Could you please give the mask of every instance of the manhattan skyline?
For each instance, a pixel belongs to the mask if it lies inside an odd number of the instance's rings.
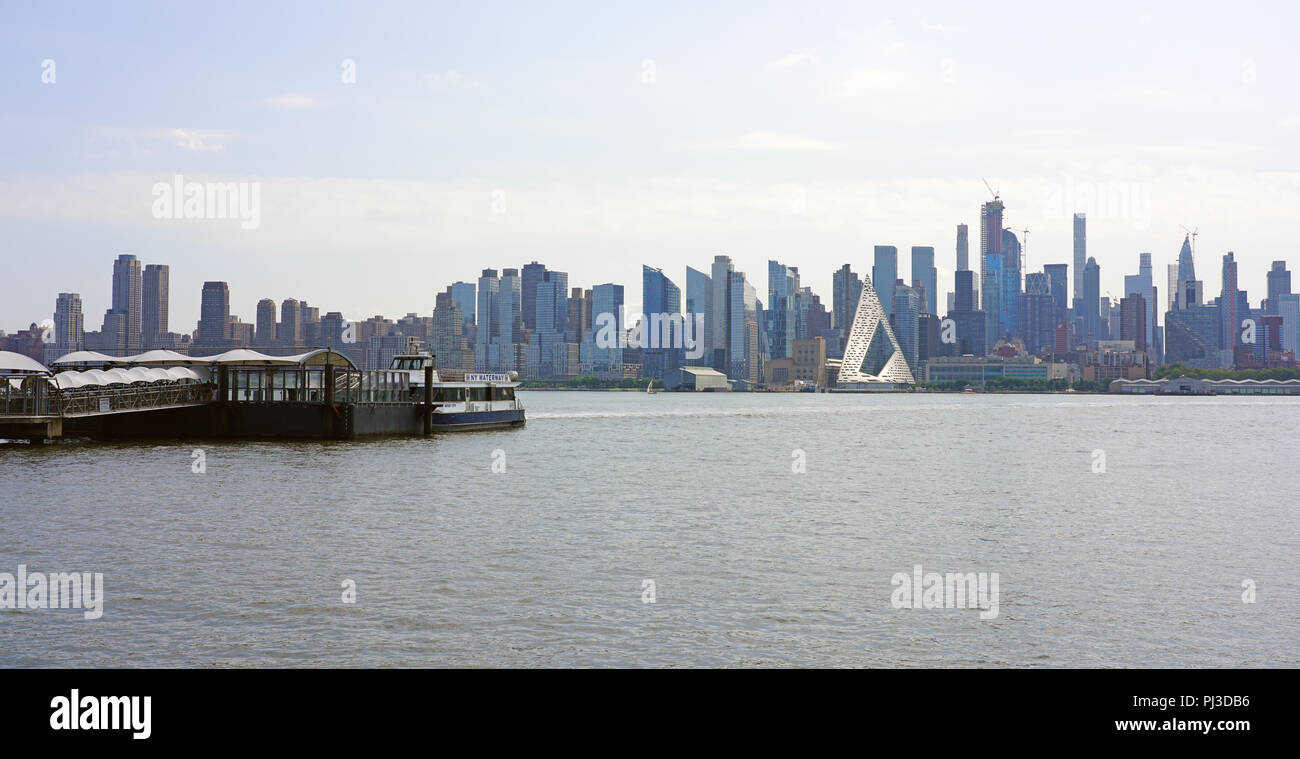
[[[394,5],[317,14],[263,8],[269,23],[245,30],[239,3],[226,14],[180,9],[166,19],[69,5],[11,11],[0,59],[5,75],[0,221],[11,283],[0,306],[0,328],[12,332],[49,316],[57,292],[80,292],[86,315],[101,315],[111,301],[101,262],[124,253],[171,266],[173,293],[197,293],[205,280],[230,281],[232,311],[249,320],[265,294],[328,303],[352,318],[428,311],[445,283],[473,280],[481,269],[541,260],[582,283],[623,282],[628,303],[640,303],[640,265],[662,267],[676,282],[720,253],[754,277],[773,259],[799,267],[805,285],[828,298],[832,274],[843,262],[869,273],[874,245],[934,246],[940,294],[952,290],[957,224],[978,229],[986,179],[1004,200],[1007,229],[1029,229],[1025,272],[1072,261],[1071,216],[1088,215],[1088,253],[1101,267],[1101,292],[1119,299],[1141,253],[1150,252],[1157,277],[1177,256],[1186,228],[1197,230],[1196,255],[1207,290],[1217,291],[1219,257],[1232,250],[1240,263],[1239,280],[1255,300],[1272,260],[1291,258],[1290,212],[1300,200],[1295,141],[1300,125],[1284,7],[1268,9],[1276,24],[1259,25],[1247,11],[1224,20],[1205,8],[1169,10],[1106,4],[1037,18],[1031,6],[1006,6],[1014,28],[953,4],[919,11],[829,5],[748,13],[739,8],[585,11],[581,30],[542,10]],[[237,220],[156,219],[150,212],[152,186],[175,178],[261,184],[260,227],[242,230]],[[199,319],[197,298],[173,298],[172,323],[189,326]],[[293,48],[275,44],[277,21],[302,28]]]

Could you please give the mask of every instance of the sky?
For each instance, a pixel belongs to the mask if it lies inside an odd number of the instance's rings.
[[[1072,261],[1071,215],[1088,214],[1088,252],[1101,265],[1102,291],[1118,298],[1142,251],[1151,252],[1160,291],[1187,229],[1197,230],[1196,264],[1207,294],[1218,294],[1222,254],[1235,251],[1241,285],[1257,304],[1271,260],[1298,265],[1294,230],[1300,198],[1300,58],[1295,48],[1296,6],[1280,3],[1189,4],[1093,3],[1047,9],[1036,3],[431,3],[4,3],[0,13],[0,329],[12,331],[51,317],[58,292],[81,293],[87,330],[98,329],[111,300],[111,262],[122,252],[171,267],[171,330],[193,330],[204,280],[229,281],[232,312],[251,322],[257,300],[295,298],[354,319],[432,312],[434,296],[452,282],[536,260],[568,274],[571,286],[624,283],[629,308],[640,308],[641,264],[660,267],[684,290],[687,265],[706,272],[715,254],[728,254],[766,300],[768,259],[794,266],[830,307],[832,272],[844,263],[869,276],[874,245],[898,246],[901,272],[908,276],[911,246],[934,246],[941,293],[951,290],[957,223],[969,224],[976,268],[980,206],[995,189],[1006,205],[1004,223],[1026,239],[1026,271]],[[178,175],[188,182],[235,183],[257,193],[257,217],[188,218],[157,203]]]

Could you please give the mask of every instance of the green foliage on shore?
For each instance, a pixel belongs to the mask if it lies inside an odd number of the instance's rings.
[[[1214,380],[1233,379],[1237,380],[1246,379],[1262,380],[1269,379],[1285,380],[1292,379],[1300,379],[1300,368],[1247,369],[1243,370],[1205,369],[1184,366],[1181,362],[1159,366],[1155,372],[1154,379],[1170,379],[1184,376],[1196,379]]]

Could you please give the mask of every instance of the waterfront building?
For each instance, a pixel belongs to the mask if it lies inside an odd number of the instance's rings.
[[[962,355],[964,356],[936,357],[927,362],[925,369],[925,382],[932,384],[962,382],[978,385],[994,379],[1003,378],[1026,380],[1055,380],[1068,378],[1068,368],[1067,364],[1045,362],[1035,357],[1023,356],[1009,358]]]
[[[845,388],[863,388],[871,386],[889,386],[914,383],[914,379],[900,345],[891,328],[889,321],[870,279],[863,281],[862,292],[836,382],[837,386]]]
[[[265,347],[277,344],[276,306],[273,300],[269,298],[262,298],[258,303],[256,309],[254,344]]]

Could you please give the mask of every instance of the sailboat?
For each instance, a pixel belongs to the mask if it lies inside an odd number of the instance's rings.
[[[657,391],[653,389],[653,379],[651,379],[647,385],[646,394],[655,394]]]

